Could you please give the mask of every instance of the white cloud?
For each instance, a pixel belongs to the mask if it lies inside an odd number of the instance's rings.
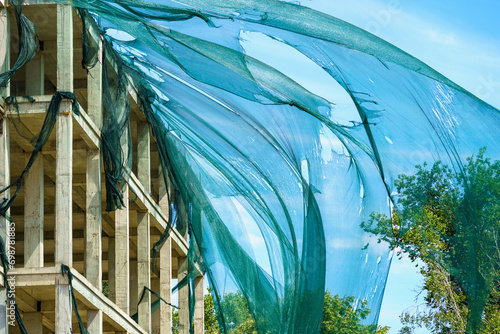
[[[248,235],[250,243],[254,249],[262,246],[264,245],[264,240],[262,236],[257,235],[250,233]]]
[[[428,39],[434,43],[440,44],[448,46],[453,45],[457,45],[457,41],[453,35],[448,34],[445,32],[434,30],[428,30],[424,32],[424,34]]]
[[[333,238],[329,240],[328,244],[331,248],[338,249],[350,249],[355,247],[359,247],[359,244],[354,242],[350,239],[346,238]]]

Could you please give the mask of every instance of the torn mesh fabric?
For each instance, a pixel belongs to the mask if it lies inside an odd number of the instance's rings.
[[[366,300],[371,312],[366,322],[376,322],[391,258],[387,245],[377,243],[377,237],[359,227],[373,212],[390,214],[390,202],[398,199],[394,183],[400,173],[413,173],[415,165],[443,161],[458,174],[463,173],[466,160],[485,146],[490,159],[500,159],[499,140],[495,130],[499,123],[499,112],[421,62],[386,42],[354,26],[322,13],[287,2],[240,0],[229,3],[215,0],[147,1],[131,0],[75,1],[71,5],[89,10],[98,20],[104,36],[120,57],[131,81],[147,96],[142,106],[157,138],[163,170],[169,174],[181,196],[189,229],[195,245],[190,257],[203,263],[224,325],[224,296],[239,290],[247,301],[260,333],[317,333],[321,322],[323,293],[326,289],[342,296],[354,296],[356,303]],[[263,47],[278,43],[300,52],[323,70],[345,89],[354,103],[349,113],[335,105],[336,99],[315,94],[263,56],[248,54],[243,40],[263,35]],[[472,217],[468,224],[478,224]]]

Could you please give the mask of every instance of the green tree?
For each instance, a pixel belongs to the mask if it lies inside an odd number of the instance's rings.
[[[217,319],[217,314],[214,303],[211,293],[211,289],[208,287],[208,292],[204,296],[204,308],[205,334],[219,334],[220,331]]]
[[[370,312],[370,310],[366,308],[366,301],[361,302],[356,309],[353,309],[354,297],[345,297],[343,298],[338,295],[332,296],[330,292],[326,290],[325,295],[322,324],[321,327],[321,334],[384,334],[388,332],[389,327],[378,327],[375,324],[367,325],[360,324],[362,320],[366,319]]]
[[[493,162],[484,156],[486,149],[481,149],[477,157],[470,157],[459,173],[438,161],[430,168],[426,165],[416,167],[416,174],[409,176],[401,174],[395,182],[398,196],[392,218],[376,213],[372,214],[369,222],[361,224],[364,229],[379,236],[379,241],[387,241],[392,249],[398,249],[398,254],[407,253],[413,262],[418,258],[425,264],[419,271],[423,274],[426,309],[413,312],[409,311],[402,314],[401,319],[405,326],[400,333],[411,333],[415,327],[425,327],[433,333],[498,333],[499,311],[496,285],[500,277],[500,254],[498,245],[500,228],[500,161]]]
[[[332,296],[330,292],[326,290],[324,305],[323,318],[321,329],[321,334],[384,334],[388,333],[389,327],[378,327],[375,325],[362,325],[361,322],[369,315],[370,310],[366,308],[366,302],[362,302],[354,311],[353,304],[355,300],[353,297],[346,297],[342,298],[338,295]],[[254,322],[249,311],[247,302],[241,292],[224,294],[223,305],[225,312],[224,316],[229,333],[240,334],[257,334],[255,329]],[[216,334],[220,334],[220,330],[217,321],[216,311],[211,294],[206,294],[204,298],[205,300],[205,333]]]

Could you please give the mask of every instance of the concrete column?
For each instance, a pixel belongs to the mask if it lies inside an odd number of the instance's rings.
[[[171,242],[170,236],[165,242],[160,250],[160,273],[159,286],[160,288],[159,293],[168,303],[172,303],[172,285],[171,281],[172,277],[172,265]],[[167,190],[169,185],[166,185],[162,174],[162,169],[160,165],[159,170],[159,207],[168,218],[170,207],[170,202],[169,193]],[[159,310],[160,324],[160,334],[170,334],[172,326],[172,307],[162,302]]]
[[[135,260],[131,260],[130,263],[130,271],[129,282],[130,282],[129,286],[130,304],[129,309],[130,315],[132,315],[138,312],[137,306],[138,302],[138,296],[137,292],[139,288],[138,287],[138,272],[137,261]]]
[[[73,83],[74,79],[73,68],[73,13],[72,6],[68,4],[58,4],[57,7],[57,87],[59,91],[73,91]]]
[[[69,105],[66,110],[62,110],[57,120],[56,137],[56,192],[55,225],[55,264],[59,265],[63,263],[72,267],[72,164],[72,140],[73,134],[71,109]],[[73,11],[71,6],[67,4],[57,4],[57,87],[59,91],[73,91]],[[66,280],[61,277],[56,281],[55,294],[55,330],[58,334],[71,332],[72,319],[71,315],[72,311],[70,300],[69,287]]]
[[[138,286],[137,294],[140,299],[140,294],[142,294],[144,287],[151,287],[151,269],[150,265],[151,263],[150,254],[151,250],[150,237],[150,217],[148,212],[138,212],[137,247],[137,258],[138,256],[137,264],[138,268],[137,275],[137,288]],[[151,332],[151,293],[146,293],[142,301],[138,306],[138,314],[139,324],[143,329],[149,333]]]
[[[26,64],[26,95],[33,96],[44,95],[44,54],[40,53],[34,57],[31,61]]]
[[[179,334],[189,334],[189,328],[190,330],[189,321],[189,284],[187,284],[178,290],[179,316]],[[187,257],[178,257],[178,280],[179,282],[187,276],[188,272],[188,261]]]
[[[3,6],[0,10],[0,40],[5,41],[0,44],[0,72],[2,73],[10,69],[10,20],[7,8]],[[3,99],[10,95],[10,84],[7,84],[7,86],[0,89],[0,94],[1,102],[3,105]]]
[[[100,150],[87,150],[87,162],[86,185],[87,189],[86,202],[86,234],[85,269],[85,276],[89,281],[101,291],[102,281],[102,245],[101,241],[102,237],[102,213],[101,200],[102,196],[101,181],[101,161]],[[94,68],[90,70],[87,76],[88,109],[87,113],[98,129],[102,126],[103,109],[102,100],[102,65],[98,62]],[[102,47],[98,50],[101,59]]]
[[[171,279],[172,275],[171,238],[169,237],[165,242],[160,250],[160,288],[159,293],[162,298],[169,303],[172,303],[172,288]],[[160,334],[170,334],[172,326],[172,307],[161,302],[159,311],[160,317]]]
[[[102,42],[100,39],[99,44],[98,58],[99,60],[93,68],[89,70],[87,77],[87,96],[88,108],[87,112],[89,116],[96,126],[100,129],[102,125],[102,119],[103,115],[102,110],[103,106],[102,105]]]
[[[93,285],[100,291],[102,290],[102,219],[101,196],[101,163],[100,152],[97,150],[87,150],[87,156],[86,195],[86,204],[87,208],[85,218],[86,218],[85,237],[85,275],[89,282]],[[101,310],[87,310],[87,328],[91,334],[102,334],[103,324],[103,315]]]
[[[115,302],[116,298],[115,299],[116,286],[115,277],[116,279],[115,268],[115,240],[114,236],[109,236],[108,239],[108,297],[111,301]]]
[[[72,321],[72,308],[70,296],[69,283],[66,277],[61,276],[56,278],[55,291],[55,333],[68,334],[72,333],[71,329]]]
[[[8,332],[9,326],[8,321],[11,319],[8,319],[7,314],[7,289],[3,287],[1,288],[0,289],[0,334],[7,334]]]
[[[101,162],[99,150],[87,150],[87,157],[86,186],[86,213],[85,217],[86,221],[85,234],[85,275],[89,282],[95,286],[98,290],[102,290],[102,219],[101,196]]]
[[[203,276],[200,276],[195,279],[194,283],[195,287],[195,298],[196,300],[195,305],[194,318],[193,320],[194,334],[204,334],[204,286],[203,282],[204,282]]]
[[[150,216],[148,212],[138,212],[137,218],[138,223],[137,232],[137,263],[138,267],[137,278],[137,294],[139,297],[145,287],[151,287],[151,270],[150,265],[151,261],[150,256]],[[138,179],[149,194],[151,191],[151,175],[150,152],[150,131],[148,122],[138,122],[137,126],[138,156]],[[151,297],[150,293],[146,293],[141,303],[138,307],[138,322],[141,327],[149,333],[151,332]]]
[[[26,312],[23,316],[23,322],[26,329],[27,333],[32,334],[43,334],[42,312]]]
[[[125,206],[121,209],[115,211],[115,240],[114,269],[115,273],[114,300],[115,304],[126,313],[129,314],[130,297],[129,292],[130,261],[129,250],[129,210],[128,189],[128,185],[125,185],[123,193],[123,199]]]
[[[0,189],[2,189],[9,185],[10,181],[10,147],[9,126],[9,122],[8,118],[0,118]],[[0,334],[8,334],[8,324],[7,309],[8,301],[6,288],[2,286],[0,289]],[[5,218],[0,216],[0,236],[4,241],[7,249],[9,242],[8,233],[7,235],[8,222]],[[0,29],[6,29],[7,11],[5,7],[0,10]],[[0,195],[0,201],[10,198],[10,191],[8,190]],[[0,94],[7,94],[5,89],[0,90]],[[2,103],[5,95],[1,95]],[[0,278],[3,282],[3,278],[0,274]],[[7,40],[7,46],[9,43]],[[4,70],[1,67],[0,70]]]
[[[10,184],[10,147],[9,124],[8,116],[5,118],[0,118],[0,189],[4,188]],[[10,69],[10,25],[9,16],[6,6],[0,9],[0,39],[5,42],[0,43],[0,72],[2,73]],[[0,289],[0,334],[7,334],[9,330],[7,312],[8,301],[6,288],[2,286]],[[9,243],[7,232],[8,222],[4,217],[0,217],[0,236],[4,241],[7,248]],[[4,105],[4,98],[10,95],[10,84],[3,88],[0,88],[0,103]],[[10,199],[10,191],[8,190],[0,195],[0,202],[5,198]],[[3,282],[3,277],[0,278]]]
[[[95,286],[100,292],[102,289],[102,214],[101,199],[102,195],[101,182],[101,156],[99,150],[87,150],[86,199],[86,204],[85,253],[85,275],[89,282]],[[98,129],[102,127],[102,65],[99,61],[95,67],[90,70],[87,76],[87,102],[88,104],[87,113]],[[91,334],[102,334],[103,328],[103,315],[101,310],[87,310],[87,328]],[[102,60],[102,44],[100,41],[99,46],[99,60]]]
[[[157,311],[156,312],[152,314],[152,329],[151,333],[155,334],[159,334],[160,332],[160,313],[161,312]],[[160,279],[156,277],[152,277],[151,282],[151,289],[156,292],[161,290],[160,289]],[[171,334],[172,332],[171,327],[168,333]]]
[[[87,330],[92,334],[102,334],[103,332],[103,315],[102,310],[87,310]]]
[[[44,234],[44,179],[43,158],[40,152],[37,158],[31,168],[25,180],[24,189],[24,210],[24,268],[38,268],[44,266]],[[26,163],[30,160],[31,153],[26,153],[25,158]]]

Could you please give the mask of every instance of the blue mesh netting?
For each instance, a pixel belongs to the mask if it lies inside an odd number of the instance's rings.
[[[500,118],[499,112],[421,62],[392,45],[352,25],[317,11],[287,2],[268,0],[180,0],[176,1],[106,0],[72,0],[70,4],[91,13],[87,23],[98,27],[105,39],[107,52],[118,58],[124,74],[140,93],[141,108],[152,126],[164,170],[173,183],[177,194],[176,211],[184,203],[186,218],[178,221],[189,226],[191,244],[190,261],[202,263],[220,312],[220,323],[224,328],[224,297],[237,290],[245,297],[259,333],[318,333],[322,318],[324,292],[354,297],[354,307],[366,301],[371,312],[365,322],[376,323],[391,259],[388,242],[376,243],[381,238],[362,227],[373,212],[388,215],[402,203],[395,182],[399,175],[414,173],[415,165],[442,161],[456,177],[449,178],[455,189],[467,189],[472,174],[465,172],[468,159],[485,146],[488,158],[500,159],[499,138],[496,133]],[[352,99],[351,108],[336,104],[335,96],[322,96],[304,88],[292,70],[272,61],[266,48],[285,50],[305,57],[338,83]],[[461,283],[471,298],[492,285],[476,283],[484,267],[484,261],[477,261],[476,274],[464,275],[459,263],[483,253],[450,242],[449,256],[435,256],[451,273],[460,273]],[[459,226],[483,226],[478,214],[485,206],[469,204]],[[481,308],[469,313],[471,334],[477,329]],[[459,203],[479,201],[481,197],[469,193]],[[250,56],[248,39],[263,50]],[[467,230],[476,246],[480,228]],[[499,232],[494,222],[488,224],[493,234]],[[109,181],[116,185],[126,174]],[[124,77],[120,76],[118,91],[123,88]],[[286,54],[274,56],[286,63]],[[407,225],[395,227],[404,233]],[[487,280],[499,279],[493,273]]]

